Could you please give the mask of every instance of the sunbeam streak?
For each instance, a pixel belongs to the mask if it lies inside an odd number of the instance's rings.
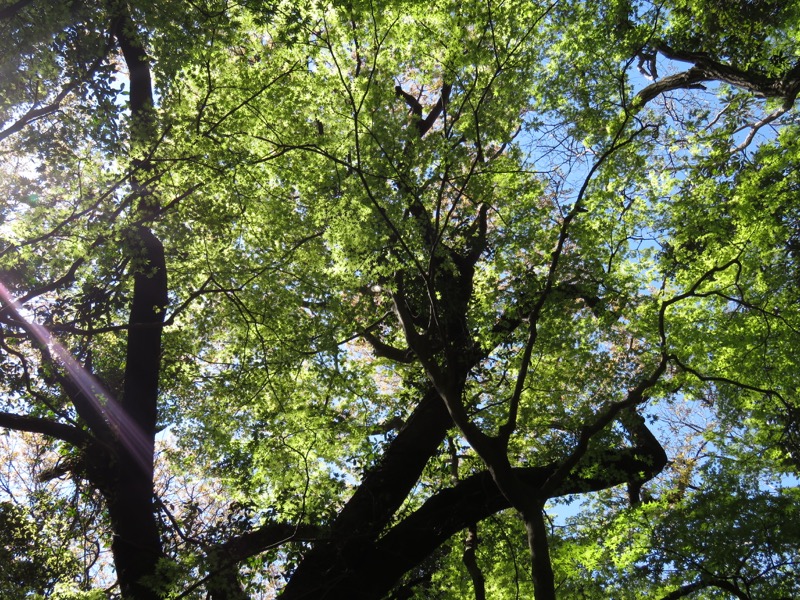
[[[124,411],[116,400],[91,373],[87,371],[51,333],[47,328],[25,317],[18,302],[11,294],[4,284],[0,281],[0,297],[5,305],[6,310],[12,315],[18,325],[35,338],[36,342],[49,350],[55,361],[61,365],[67,376],[79,390],[94,412],[99,416],[114,434],[139,467],[146,473],[152,472],[153,454],[153,442]]]

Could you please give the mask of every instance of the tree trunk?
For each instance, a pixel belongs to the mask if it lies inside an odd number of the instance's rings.
[[[535,505],[527,514],[523,515],[531,557],[531,571],[534,588],[534,595],[536,600],[556,600],[554,577],[549,552],[549,547],[542,505]]]
[[[155,588],[168,582],[158,582],[158,564],[163,554],[154,512],[152,478],[148,478],[139,468],[138,464],[128,456],[119,459],[117,467],[117,481],[113,491],[105,496],[113,533],[112,550],[122,597],[126,600],[158,600],[163,597]]]

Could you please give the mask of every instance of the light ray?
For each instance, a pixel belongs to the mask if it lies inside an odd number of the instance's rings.
[[[71,354],[51,333],[47,328],[24,316],[21,306],[8,290],[4,284],[0,281],[0,297],[9,311],[25,330],[35,338],[38,343],[49,349],[54,358],[64,369],[68,377],[78,388],[94,410],[100,415],[139,467],[146,473],[152,473],[153,455],[153,442],[125,412],[118,402],[91,373],[80,364]]]

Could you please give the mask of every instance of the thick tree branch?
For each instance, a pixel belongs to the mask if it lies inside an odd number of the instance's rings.
[[[19,431],[23,431],[37,433],[64,441],[76,447],[80,447],[88,441],[90,437],[86,432],[73,426],[56,422],[48,419],[24,415],[20,415],[4,412],[0,412],[0,427]]]
[[[548,497],[559,487],[586,454],[591,438],[605,428],[623,412],[627,409],[632,409],[646,400],[646,393],[659,381],[667,366],[668,360],[666,356],[662,356],[661,360],[649,376],[641,380],[638,385],[629,391],[625,399],[607,406],[592,423],[582,428],[577,443],[568,457],[561,461],[557,469],[545,483],[543,490]],[[655,448],[648,437],[646,448],[648,452],[652,452]],[[641,435],[643,422],[638,423],[636,432]],[[664,449],[656,442],[662,454]]]
[[[707,581],[699,581],[687,584],[686,584],[662,597],[661,600],[677,600],[688,596],[697,591],[711,587],[711,584]]]
[[[714,587],[724,590],[729,592],[741,600],[751,600],[751,597],[745,593],[735,585],[729,581],[717,578],[710,578],[708,579],[702,579],[698,581],[684,585],[662,597],[661,600],[677,600],[691,595],[698,591]]]
[[[342,573],[348,572],[360,563],[362,555],[369,552],[375,540],[413,489],[430,458],[441,444],[452,424],[444,404],[434,390],[429,390],[423,397],[387,449],[379,463],[368,472],[353,495],[340,512],[331,528],[330,541],[316,545],[304,558],[282,595],[283,599],[315,597],[336,583]]]
[[[634,106],[638,107],[643,106],[651,100],[666,92],[681,89],[705,89],[702,83],[714,80],[714,77],[702,70],[696,67],[692,67],[687,71],[668,76],[647,86],[638,93],[634,99]]]
[[[129,231],[134,273],[134,288],[129,323],[123,394],[121,401],[123,410],[137,428],[147,446],[141,450],[146,456],[138,457],[152,476],[152,443],[155,433],[157,416],[158,382],[160,373],[161,339],[165,313],[168,302],[166,264],[163,244],[144,223]],[[148,142],[154,131],[152,83],[147,53],[126,10],[122,10],[115,21],[112,32],[118,41],[130,73],[130,100],[134,138],[144,142]],[[132,178],[133,187],[140,192],[139,210],[145,220],[154,214],[154,203],[148,190],[137,181],[134,174]],[[136,164],[144,171],[149,171],[152,167],[148,157]]]
[[[376,534],[387,524],[391,517],[402,504],[417,481],[428,461],[443,441],[452,423],[442,402],[435,390],[429,390],[422,398],[388,447],[379,463],[367,473],[358,489],[344,507],[334,522],[333,529],[334,533],[365,534]]]
[[[472,581],[475,598],[475,600],[486,600],[485,579],[477,561],[476,553],[479,543],[479,539],[477,531],[477,525],[473,524],[467,528],[467,533],[464,551],[462,557],[462,561],[469,574]]]
[[[398,97],[402,97],[413,113],[417,118],[416,126],[421,139],[431,128],[446,107],[453,85],[445,83],[442,87],[441,93],[439,99],[431,110],[427,117],[423,118],[423,113],[422,106],[418,99],[402,89],[400,85],[395,86],[395,92]]]
[[[136,216],[139,224],[128,229],[128,249],[133,270],[133,296],[130,310],[120,419],[124,426],[118,430],[114,460],[94,470],[94,483],[103,490],[114,535],[112,546],[122,596],[138,600],[156,600],[161,596],[149,583],[156,575],[163,552],[154,511],[153,486],[154,441],[156,429],[163,321],[168,301],[166,264],[163,245],[147,225],[159,215],[156,198],[146,185],[141,183],[135,171],[130,182],[138,200]],[[156,123],[153,108],[153,89],[147,53],[125,4],[121,2],[111,32],[118,42],[129,71],[131,120],[131,137],[135,145],[150,147],[156,138]],[[150,151],[132,161],[136,170],[145,173],[151,170]]]
[[[465,479],[454,487],[445,489],[434,495],[412,514],[389,530],[375,545],[357,557],[359,562],[351,563],[349,571],[337,571],[338,577],[328,580],[317,589],[317,596],[332,600],[375,600],[384,596],[401,576],[421,562],[439,546],[461,530],[511,506],[507,499],[501,494],[487,470]],[[567,478],[552,494],[557,496],[595,491],[623,484],[638,473],[649,479],[659,473],[667,462],[658,455],[653,455],[645,448],[630,448],[625,450],[601,452],[592,460]],[[540,487],[556,472],[557,464],[542,467],[514,468],[513,475],[532,489]]]
[[[533,582],[535,600],[555,600],[556,594],[554,576],[549,551],[549,544],[543,502],[535,504],[534,509],[525,514],[524,519],[531,558],[531,571]]]
[[[125,382],[122,400],[123,408],[147,438],[153,438],[156,429],[158,384],[160,369],[162,324],[168,300],[166,267],[163,245],[147,227],[139,227],[134,241],[139,247],[134,250],[143,259],[134,275],[134,294],[129,318],[128,341],[125,370]]]
[[[446,83],[442,85],[440,97],[427,117],[418,123],[418,128],[420,132],[420,137],[424,136],[430,129],[446,107],[452,89],[452,85]]]
[[[235,563],[273,548],[292,541],[321,541],[329,538],[330,530],[324,527],[313,525],[282,523],[267,523],[257,529],[232,538],[216,547],[216,551],[224,555],[226,560]]]
[[[130,107],[135,129],[145,122],[148,130],[153,124],[150,112],[153,107],[153,91],[148,56],[144,47],[138,38],[132,21],[127,11],[122,11],[113,24],[112,33],[117,40],[129,72]],[[146,137],[150,132],[139,133]]]
[[[634,101],[636,106],[642,106],[664,92],[679,89],[690,89],[702,87],[702,83],[710,81],[720,81],[748,91],[758,96],[768,98],[784,98],[784,108],[788,109],[793,105],[800,89],[800,61],[796,64],[781,77],[768,77],[760,73],[738,68],[715,60],[703,53],[695,53],[676,50],[663,43],[657,43],[655,49],[668,59],[694,64],[687,71],[666,77],[647,86],[638,93]]]
[[[64,87],[58,95],[47,106],[37,106],[32,108],[5,129],[0,132],[0,141],[20,131],[29,124],[37,120],[53,113],[60,109],[62,101],[80,84],[80,81],[74,81]]]
[[[403,90],[403,89],[399,84],[395,88],[395,92],[398,97],[402,97],[411,110],[413,114],[417,116],[421,121],[422,117],[422,106],[416,97]]]
[[[400,349],[385,343],[368,330],[360,334],[371,346],[376,357],[385,358],[397,362],[405,364],[409,364],[415,361],[413,352],[409,349]]]

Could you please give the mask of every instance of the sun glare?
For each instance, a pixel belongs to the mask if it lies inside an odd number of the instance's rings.
[[[26,317],[20,305],[1,281],[0,283],[0,298],[19,325],[42,347],[47,349],[53,358],[65,371],[68,378],[79,390],[81,394],[90,404],[92,410],[99,414],[141,468],[145,471],[150,471],[153,459],[153,444],[139,427],[125,412],[118,402],[91,373],[87,371],[51,333],[47,328]]]

